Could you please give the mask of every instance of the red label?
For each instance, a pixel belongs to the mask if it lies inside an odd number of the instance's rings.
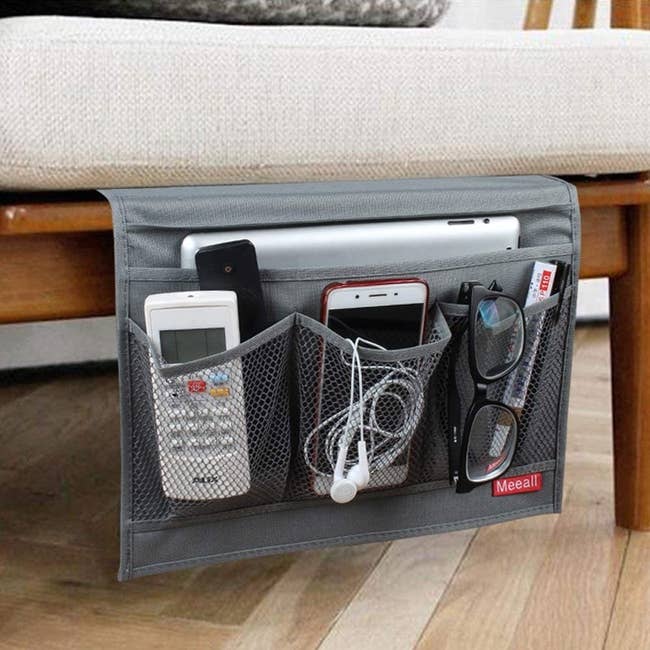
[[[541,471],[529,474],[518,476],[508,477],[496,479],[492,482],[492,496],[504,496],[522,493],[534,492],[542,489],[543,485],[543,479]]]
[[[203,380],[189,380],[187,383],[188,392],[193,393],[198,393],[205,392],[207,388],[207,383]]]
[[[541,277],[540,282],[540,293],[545,295],[548,291],[552,274],[550,270],[544,270]]]

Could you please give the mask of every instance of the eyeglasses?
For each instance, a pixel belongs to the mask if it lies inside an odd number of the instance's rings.
[[[465,493],[505,473],[511,464],[516,445],[519,423],[516,413],[504,403],[487,399],[488,386],[509,375],[521,361],[525,344],[525,322],[522,309],[515,299],[498,290],[494,282],[489,289],[474,282],[462,284],[459,302],[469,305],[467,328],[469,353],[468,358],[474,389],[472,402],[468,410],[461,437],[461,402],[457,377],[457,369],[460,357],[462,336],[457,337],[457,342],[451,352],[449,371],[448,413],[450,429],[449,451],[450,461],[450,476],[458,493]]]

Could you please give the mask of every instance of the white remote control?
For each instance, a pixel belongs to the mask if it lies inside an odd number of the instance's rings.
[[[220,365],[169,378],[162,377],[152,363],[155,418],[163,490],[168,498],[183,500],[205,500],[226,498],[244,494],[250,490],[250,475],[243,380],[241,360],[237,358]],[[147,333],[155,350],[167,366],[188,362],[228,350],[239,344],[239,328],[236,293],[229,291],[199,291],[149,295],[145,302],[145,317]]]

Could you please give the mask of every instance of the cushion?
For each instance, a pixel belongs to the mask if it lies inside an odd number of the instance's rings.
[[[0,9],[0,16],[34,14],[55,14],[90,15],[106,17],[164,18],[169,19],[235,23],[375,25],[409,26],[431,25],[441,16],[448,4],[448,0],[325,0],[208,0],[195,0],[188,2],[181,0],[37,0],[27,3],[22,0],[7,0]]]
[[[650,169],[650,32],[620,31],[477,32],[437,29],[302,27],[253,27],[137,20],[33,17],[0,20],[0,187],[14,190],[146,186],[487,174],[569,174],[630,172]]]

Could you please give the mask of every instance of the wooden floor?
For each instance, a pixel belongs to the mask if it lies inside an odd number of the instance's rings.
[[[410,648],[551,649],[650,649],[650,534],[629,533],[614,526],[613,513],[607,329],[601,327],[578,330],[571,409],[564,512],[485,528],[405,541],[306,552],[117,583],[118,543],[118,415],[116,370],[30,377],[0,388],[0,648],[303,648],[406,649]]]

